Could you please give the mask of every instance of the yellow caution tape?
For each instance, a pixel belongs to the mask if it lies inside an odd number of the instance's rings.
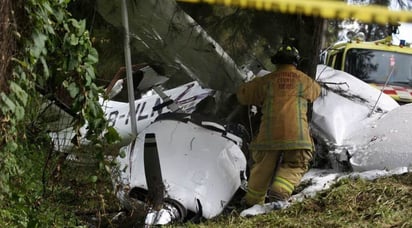
[[[243,8],[248,8],[260,10],[280,12],[280,13],[299,14],[310,16],[321,17],[327,19],[338,19],[342,20],[347,19],[357,19],[365,23],[390,24],[395,24],[399,22],[412,22],[412,11],[396,10],[390,10],[388,7],[376,5],[350,5],[343,1],[323,0],[178,0],[176,1],[191,3],[197,3],[220,4],[228,6],[233,6]]]

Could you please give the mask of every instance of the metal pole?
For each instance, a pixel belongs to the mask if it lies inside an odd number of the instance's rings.
[[[372,109],[371,108],[371,112],[366,116],[369,117],[373,114],[373,113],[379,101],[381,96],[387,85],[390,79],[393,74],[395,67],[394,65],[393,65],[389,74],[384,84],[381,89],[380,93]]]
[[[125,60],[127,80],[127,85],[129,105],[129,114],[131,125],[131,130],[132,136],[134,139],[137,135],[137,127],[136,118],[135,103],[134,90],[133,86],[132,69],[131,59],[130,42],[129,30],[128,17],[128,13],[126,5],[126,0],[122,0],[122,20],[124,31],[124,46]]]

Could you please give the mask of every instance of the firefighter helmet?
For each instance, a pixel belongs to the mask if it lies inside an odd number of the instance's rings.
[[[278,50],[276,54],[275,55],[271,57],[271,62],[274,64],[292,64],[296,66],[297,66],[300,60],[300,57],[299,52],[295,47],[288,45],[282,45]]]

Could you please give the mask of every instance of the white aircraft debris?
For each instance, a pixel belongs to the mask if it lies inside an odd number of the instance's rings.
[[[193,113],[198,105],[204,98],[213,96],[214,90],[202,88],[194,81],[171,90],[163,92],[184,112],[172,112],[158,95],[145,96],[135,101],[139,133],[135,141],[131,141],[127,103],[108,100],[104,103],[107,118],[111,126],[115,127],[123,138],[121,144],[126,146],[120,150],[125,152],[125,156],[118,158],[119,168],[114,179],[118,198],[126,208],[132,206],[132,202],[148,206],[146,224],[165,224],[175,221],[182,221],[193,218],[212,218],[220,214],[229,204],[236,192],[247,185],[247,158],[241,147],[249,141],[243,128],[227,123],[220,123],[209,116]],[[322,97],[313,104],[312,127],[316,141],[322,145],[316,153],[322,153],[328,157],[330,163],[334,165],[332,170],[322,169],[336,174],[325,175],[323,179],[319,173],[317,181],[313,181],[312,189],[304,190],[303,194],[308,194],[322,189],[314,185],[323,181],[333,182],[344,174],[338,164],[348,164],[353,171],[369,171],[377,174],[401,167],[404,172],[411,166],[412,156],[411,150],[412,144],[408,138],[408,124],[411,120],[412,105],[399,106],[393,99],[350,75],[323,65],[319,65],[317,80],[325,86]],[[69,130],[57,132],[58,139]]]
[[[128,103],[111,100],[102,102],[109,124],[117,130],[122,138],[121,146],[126,155],[118,157],[119,166],[113,179],[118,198],[125,207],[133,207],[133,202],[146,206],[148,210],[145,223],[149,225],[162,224],[199,217],[212,218],[222,213],[237,192],[247,185],[247,157],[242,149],[249,141],[247,134],[241,126],[235,124],[216,121],[210,116],[199,115],[195,113],[196,106],[207,97],[215,97],[218,91],[234,92],[239,84],[247,78],[244,74],[218,44],[172,1],[165,1],[160,4],[154,0],[146,1],[129,1],[130,35],[135,40],[134,44],[148,51],[152,58],[176,74],[183,74],[195,80],[170,90],[164,91],[157,87],[157,83],[146,83],[145,88],[154,90],[158,94],[141,97],[135,101],[136,113],[130,115]],[[317,144],[317,153],[328,159],[337,174],[326,177],[330,182],[341,176],[342,172],[339,168],[346,165],[354,171],[392,169],[398,167],[407,167],[411,165],[412,157],[412,141],[407,138],[408,125],[412,106],[399,106],[393,99],[367,84],[344,72],[321,65],[318,68],[316,79],[324,85],[323,96],[313,103],[312,128]],[[97,5],[98,10],[106,20],[116,26],[121,26],[120,2],[116,1],[98,0]],[[71,139],[75,136],[71,128],[52,133],[59,150],[66,150],[72,146]],[[130,118],[137,118],[138,134],[136,139],[130,136]],[[109,95],[113,98],[122,87],[120,80]],[[151,70],[147,69],[142,73],[148,75]],[[64,134],[69,134],[69,139],[63,138]]]
[[[119,190],[117,194],[122,201],[130,200],[130,196],[135,196],[134,200],[143,205],[147,202],[151,192],[157,192],[161,205],[157,210],[154,206],[146,219],[146,224],[161,224],[165,221],[183,221],[188,214],[199,217],[212,218],[220,214],[241,186],[242,181],[246,180],[246,159],[241,149],[242,139],[236,135],[242,132],[229,132],[234,129],[205,120],[204,116],[170,113],[160,117],[138,135],[136,142],[124,148],[126,156],[119,159],[120,167],[120,180],[117,184]],[[147,162],[148,153],[157,153],[160,171],[151,163]],[[171,210],[179,213],[165,213],[164,206]],[[155,182],[160,180],[160,184],[150,186],[151,182]],[[152,137],[150,143],[147,137]]]
[[[348,149],[349,154],[351,155],[350,164],[354,171],[364,171],[377,169],[381,170],[392,169],[399,167],[412,167],[412,140],[409,140],[410,138],[412,122],[412,104],[407,104],[399,107],[388,113],[368,126],[356,132],[349,137],[347,142],[352,142],[353,147]]]
[[[314,102],[313,109],[312,125],[316,136],[319,141],[323,141],[326,146],[331,160],[340,163],[349,162],[352,170],[357,171],[393,169],[399,167],[407,167],[412,165],[412,141],[408,140],[409,132],[409,124],[412,119],[412,105],[404,105],[400,106],[389,96],[374,88],[353,76],[344,72],[335,70],[329,67],[319,64],[317,74],[317,80],[325,84],[328,88],[323,90],[324,96]]]

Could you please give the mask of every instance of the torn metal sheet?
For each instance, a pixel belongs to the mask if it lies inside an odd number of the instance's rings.
[[[408,140],[410,129],[409,125],[412,121],[412,105],[399,106],[391,97],[347,73],[330,68],[323,65],[318,66],[317,80],[324,84],[323,95],[314,102],[313,109],[312,124],[317,140],[323,140],[328,146],[327,148],[331,161],[348,162],[352,170],[357,171],[393,169],[399,167],[410,167],[412,163],[412,141]]]
[[[151,60],[165,67],[167,76],[180,77],[183,75],[193,80],[197,80],[202,86],[222,91],[233,92],[246,76],[244,74],[222,48],[187,14],[173,1],[146,0],[144,1],[127,1],[127,5],[129,18],[129,28],[131,41],[131,45],[135,46],[137,50],[145,51]],[[104,19],[115,26],[121,28],[121,12],[120,1],[97,0],[97,9]]]
[[[363,128],[351,135],[347,140],[348,142],[352,142],[354,146],[347,151],[351,154],[350,163],[354,171],[362,171],[378,169],[383,170],[383,169],[388,170],[403,166],[412,168],[412,141],[410,136],[412,123],[412,103],[398,107],[381,118],[375,121],[367,127]]]
[[[383,94],[377,89],[372,87],[366,83],[347,73],[332,68],[325,65],[318,65],[316,80],[326,85],[323,88],[321,97],[314,101],[312,122],[315,128],[330,142],[338,146],[346,144],[345,140],[353,133],[361,129],[370,122],[399,106],[392,98],[387,95]],[[377,101],[378,102],[375,108],[374,107]]]

